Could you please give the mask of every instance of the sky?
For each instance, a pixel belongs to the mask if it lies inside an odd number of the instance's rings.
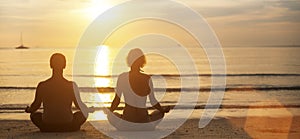
[[[122,0],[36,0],[0,0],[0,47],[14,47],[19,45],[20,32],[23,32],[23,41],[25,45],[35,47],[76,47],[83,33],[88,26],[95,18],[106,10],[126,1]],[[203,16],[215,32],[223,46],[236,46],[269,45],[300,45],[300,0],[270,0],[266,1],[260,0],[180,0],[178,1],[185,4]],[[182,15],[182,20],[193,20]],[[162,0],[160,4],[164,4]]]

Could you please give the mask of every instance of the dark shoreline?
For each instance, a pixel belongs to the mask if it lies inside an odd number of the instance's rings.
[[[205,92],[209,92],[228,91],[268,91],[291,90],[300,90],[300,86],[280,86],[254,87],[256,86],[249,87],[245,87],[241,86],[243,87],[218,87],[212,88],[208,87],[196,88],[155,88],[154,91],[161,92],[161,91],[172,92],[193,92],[198,91]],[[90,87],[79,87],[79,90],[82,92],[93,92],[97,91],[101,93],[114,92],[115,88],[113,87],[100,87],[96,88]],[[4,87],[0,87],[0,90],[34,90],[37,88],[35,87],[24,87],[10,86],[6,86],[8,87],[2,86]]]
[[[175,105],[166,105],[169,106],[173,109],[178,110],[195,109],[195,110],[204,109],[264,109],[289,108],[300,108],[300,104],[292,104],[286,105],[282,104],[266,105],[223,105],[223,104],[219,106],[217,105],[196,105],[195,107],[187,106],[176,106],[176,108],[175,109]],[[5,105],[0,105],[0,113],[24,113],[24,110],[27,105],[22,105],[22,104],[17,106],[7,105],[3,104]],[[109,109],[109,107],[94,107],[94,110],[97,111],[107,109]],[[125,108],[121,106],[122,107],[119,107],[115,110],[122,110]],[[150,107],[149,110],[154,110],[154,108]],[[75,107],[74,106],[73,110],[76,111]],[[42,110],[42,108],[39,109]]]

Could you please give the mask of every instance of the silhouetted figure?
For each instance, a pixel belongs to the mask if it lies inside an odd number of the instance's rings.
[[[43,132],[54,132],[75,131],[80,130],[80,126],[86,121],[86,118],[82,112],[82,109],[86,109],[84,111],[88,109],[84,103],[82,103],[76,83],[71,81],[66,80],[63,76],[63,71],[66,65],[66,60],[63,54],[56,53],[51,56],[50,62],[50,66],[52,69],[52,77],[46,80],[39,83],[36,91],[35,98],[33,102],[29,108],[29,106],[24,110],[28,113],[31,113],[30,117],[32,122]],[[71,109],[72,107],[72,103],[74,103],[76,107],[81,110],[77,112],[73,113]],[[43,103],[43,113],[37,111],[40,107]],[[75,95],[79,96],[77,102]],[[87,117],[87,112],[85,112],[85,113]],[[81,107],[80,109],[79,104]]]
[[[136,48],[131,50],[128,55],[127,60],[127,64],[132,69],[128,72],[125,72],[119,75],[116,87],[116,94],[110,108],[110,111],[113,112],[118,106],[120,102],[120,96],[124,95],[125,102],[125,106],[122,115],[118,113],[114,112],[113,115],[110,113],[108,113],[108,119],[111,124],[119,130],[154,130],[156,125],[161,121],[165,113],[169,112],[170,107],[163,108],[156,99],[154,95],[152,81],[150,76],[141,72],[141,68],[143,68],[146,63],[145,57],[143,53],[140,49]],[[148,97],[152,106],[157,109],[149,115],[147,110],[146,103],[147,97]],[[137,126],[137,124],[130,124],[133,123],[152,123],[141,126]],[[129,121],[124,123],[124,120]]]

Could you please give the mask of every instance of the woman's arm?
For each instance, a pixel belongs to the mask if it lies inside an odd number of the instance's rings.
[[[116,94],[113,101],[112,102],[110,109],[111,113],[112,112],[117,109],[118,106],[120,102],[120,97]]]
[[[165,110],[156,99],[154,93],[153,85],[151,77],[149,80],[149,84],[150,90],[149,98],[151,105],[162,113],[166,113],[169,112],[170,108],[171,107],[167,107]]]
[[[122,77],[121,74],[118,78],[115,90],[115,94],[116,93],[111,105],[110,110],[112,112],[117,109],[117,108],[120,103],[120,99],[122,95],[122,89],[121,89],[122,87],[121,86],[125,83],[123,82],[122,84]]]
[[[161,106],[159,102],[155,99],[154,94],[155,93],[151,93],[149,96],[151,105],[162,113],[168,113],[170,109],[170,107],[164,108]]]

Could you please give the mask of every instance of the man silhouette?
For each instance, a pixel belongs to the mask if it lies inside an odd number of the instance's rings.
[[[75,82],[69,81],[63,77],[63,71],[66,66],[66,61],[65,56],[59,53],[56,53],[51,56],[50,61],[50,66],[52,69],[52,77],[46,80],[39,83],[36,90],[35,98],[33,102],[29,108],[29,106],[24,110],[28,113],[31,113],[30,117],[32,122],[43,132],[54,132],[75,131],[80,130],[80,126],[85,122],[88,114],[87,110],[87,106],[81,101],[78,89],[78,87]],[[73,113],[71,109],[73,102],[80,111]],[[37,111],[40,107],[43,103],[43,113]]]

